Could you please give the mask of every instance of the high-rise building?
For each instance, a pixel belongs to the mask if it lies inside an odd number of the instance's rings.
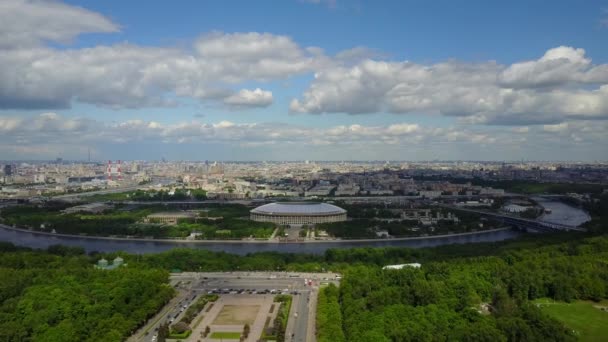
[[[12,165],[8,164],[7,164],[5,165],[4,166],[4,175],[7,176],[11,176],[13,174],[13,170]]]

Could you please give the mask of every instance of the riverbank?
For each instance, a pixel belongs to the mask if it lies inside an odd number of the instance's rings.
[[[305,244],[328,243],[360,243],[379,242],[424,240],[428,239],[476,235],[487,233],[493,233],[512,229],[510,227],[506,227],[486,230],[473,232],[460,233],[425,236],[396,238],[384,239],[354,239],[346,240],[342,239],[326,240],[293,241],[251,240],[196,240],[174,239],[133,238],[94,236],[68,234],[44,232],[8,226],[0,223],[0,228],[39,235],[59,237],[85,239],[115,241],[146,242],[157,242],[162,243],[164,242],[173,244],[177,243],[190,244],[258,244]]]

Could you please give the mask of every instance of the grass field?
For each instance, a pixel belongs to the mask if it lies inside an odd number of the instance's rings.
[[[601,303],[595,303],[587,301],[578,301],[571,303],[557,302],[546,299],[539,299],[534,302],[539,305],[543,311],[552,317],[562,322],[569,328],[573,329],[579,337],[581,341],[607,341],[608,337],[608,312],[603,311],[594,306],[608,306],[608,300]]]
[[[260,308],[260,305],[225,305],[215,319],[213,325],[236,325],[253,324]]]
[[[240,339],[241,333],[239,332],[213,332],[210,337],[213,339],[236,339],[236,340]]]

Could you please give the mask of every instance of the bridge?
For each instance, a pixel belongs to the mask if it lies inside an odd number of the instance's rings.
[[[514,226],[520,229],[531,232],[545,232],[568,231],[576,231],[585,232],[586,229],[574,226],[567,225],[549,222],[533,219],[528,219],[506,214],[491,212],[448,205],[438,204],[439,207],[465,212],[477,214],[485,217],[489,217],[511,226]]]

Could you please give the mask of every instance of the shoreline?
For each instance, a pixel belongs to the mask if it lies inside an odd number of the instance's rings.
[[[9,226],[0,223],[0,228],[9,230],[48,236],[60,237],[76,239],[80,238],[93,240],[146,242],[194,244],[263,244],[274,245],[279,244],[283,245],[298,244],[312,244],[335,243],[359,243],[403,241],[414,240],[437,239],[442,238],[484,234],[508,230],[512,229],[509,227],[505,227],[486,230],[481,231],[438,235],[412,237],[408,237],[384,239],[351,239],[347,240],[341,239],[329,240],[293,241],[249,240],[195,240],[173,239],[127,238],[115,237],[93,236],[56,233],[44,232]]]

